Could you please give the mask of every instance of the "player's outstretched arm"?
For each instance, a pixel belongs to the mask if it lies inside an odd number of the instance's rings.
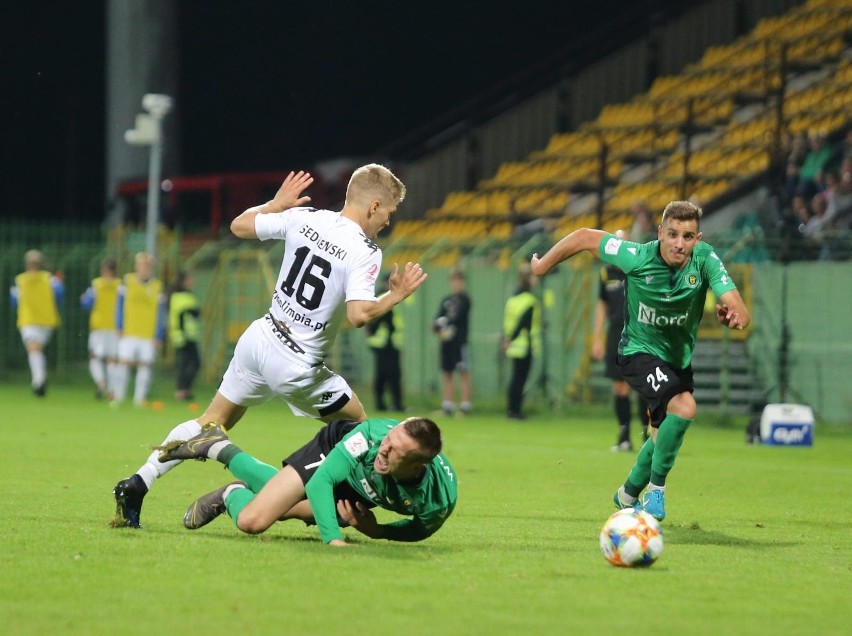
[[[257,214],[276,213],[281,212],[293,207],[303,205],[312,199],[308,196],[302,196],[303,191],[312,184],[314,180],[310,173],[302,171],[296,173],[291,171],[285,179],[273,198],[264,204],[247,209],[232,221],[230,228],[233,234],[240,238],[257,238],[255,227],[255,218]]]
[[[598,230],[586,228],[580,228],[563,238],[552,247],[540,259],[536,253],[531,258],[531,267],[532,273],[538,276],[543,276],[559,263],[583,251],[588,251],[597,257],[597,251],[600,240],[608,233]]]
[[[729,328],[734,329],[744,329],[751,323],[751,316],[738,290],[734,289],[724,293],[719,297],[719,301],[716,305],[716,313],[718,321]]]

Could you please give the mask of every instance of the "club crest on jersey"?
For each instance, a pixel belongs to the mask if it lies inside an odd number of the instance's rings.
[[[691,287],[696,287],[699,281],[698,277],[697,275],[693,273],[694,274],[689,274],[687,278],[687,284]]]
[[[347,451],[354,457],[358,457],[367,452],[369,445],[362,432],[358,432],[343,442],[343,444]]]

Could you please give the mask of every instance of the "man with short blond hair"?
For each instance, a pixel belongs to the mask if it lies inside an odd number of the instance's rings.
[[[55,329],[60,323],[58,307],[61,302],[64,289],[60,277],[44,270],[44,257],[39,250],[28,250],[24,256],[25,271],[15,277],[15,284],[10,290],[12,305],[17,308],[17,325],[27,352],[29,366],[31,373],[31,385],[34,394],[39,397],[46,396],[47,378],[47,363],[44,351]]]
[[[233,356],[213,400],[201,416],[175,426],[163,443],[195,437],[206,423],[216,423],[229,431],[250,407],[276,398],[284,400],[295,415],[318,418],[326,422],[336,419],[365,420],[367,415],[359,398],[345,380],[324,364],[344,319],[358,329],[383,314],[412,294],[427,277],[419,264],[406,263],[403,270],[394,264],[387,292],[376,298],[375,284],[381,270],[382,253],[375,241],[377,234],[387,226],[406,192],[402,183],[388,168],[372,163],[357,169],[350,179],[343,209],[339,212],[305,207],[311,198],[302,194],[314,180],[308,172],[290,173],[271,201],[249,208],[232,221],[231,230],[238,238],[285,241],[284,255],[268,312],[248,326],[237,342]],[[114,525],[138,527],[142,500],[155,481],[180,462],[161,463],[154,452],[135,474],[115,486],[116,514]]]

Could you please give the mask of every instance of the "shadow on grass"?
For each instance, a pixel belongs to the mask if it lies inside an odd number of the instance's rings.
[[[303,548],[316,548],[323,551],[329,551],[354,549],[356,554],[361,554],[393,560],[404,561],[417,561],[428,560],[434,557],[458,552],[460,550],[444,545],[430,545],[422,542],[414,543],[390,542],[363,538],[352,534],[358,531],[351,531],[345,540],[352,544],[351,548],[331,548],[323,544],[318,536],[291,534],[281,534],[274,532],[252,535],[240,532],[234,528],[226,529],[209,528],[205,531],[190,531],[177,527],[145,529],[144,525],[142,529],[124,528],[107,528],[109,532],[126,533],[136,538],[147,536],[155,538],[170,537],[190,538],[194,541],[211,541],[233,543],[239,541],[256,541],[263,544],[280,545],[284,550],[287,546]],[[377,552],[374,548],[381,548]]]
[[[751,549],[769,549],[793,547],[798,545],[794,542],[786,541],[776,541],[769,538],[762,540],[732,536],[718,531],[702,529],[696,521],[690,524],[678,525],[663,524],[665,542],[683,545],[712,545]]]

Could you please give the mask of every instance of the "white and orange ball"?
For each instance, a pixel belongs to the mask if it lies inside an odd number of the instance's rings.
[[[638,567],[649,566],[657,560],[663,551],[663,532],[657,520],[647,512],[631,509],[625,509],[616,512],[607,520],[600,532],[600,546],[604,556],[611,564],[621,567]]]

